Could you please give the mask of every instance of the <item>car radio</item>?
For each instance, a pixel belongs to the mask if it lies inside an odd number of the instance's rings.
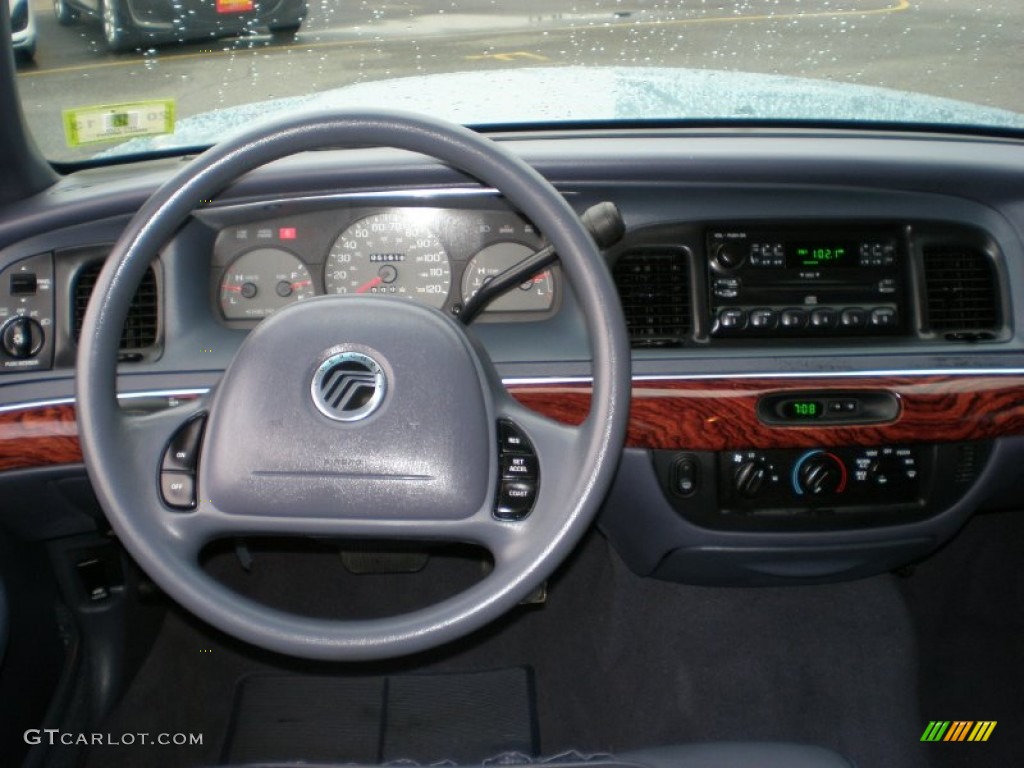
[[[707,233],[709,305],[711,334],[716,337],[788,338],[798,336],[857,336],[906,333],[908,315],[906,299],[907,255],[897,226],[834,227],[817,225],[773,227],[718,227]]]

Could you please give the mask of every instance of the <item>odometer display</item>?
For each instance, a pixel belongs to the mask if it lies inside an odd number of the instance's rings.
[[[442,244],[428,226],[401,212],[383,212],[361,219],[343,231],[331,248],[325,266],[325,285],[327,293],[375,295],[412,299],[439,309],[443,306],[449,295],[451,280],[449,257]]]

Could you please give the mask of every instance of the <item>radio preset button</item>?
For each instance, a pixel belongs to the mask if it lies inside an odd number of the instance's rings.
[[[803,309],[791,308],[782,311],[780,317],[780,323],[783,328],[792,329],[801,329],[807,326],[807,314]]]
[[[840,324],[845,328],[850,328],[854,329],[865,328],[867,324],[867,313],[862,308],[847,308],[842,311],[840,317]]]
[[[838,314],[836,310],[832,308],[820,308],[812,311],[810,315],[810,323],[812,327],[822,329],[828,329],[835,328],[838,323]]]
[[[777,326],[778,320],[777,314],[774,310],[766,308],[758,308],[750,311],[749,318],[749,324],[751,328],[762,329],[773,329]]]
[[[870,316],[870,323],[873,327],[882,328],[893,328],[897,326],[897,314],[895,308],[885,307],[872,309]]]
[[[736,308],[728,308],[720,311],[718,318],[720,328],[730,330],[741,330],[747,326],[747,316],[744,310]]]

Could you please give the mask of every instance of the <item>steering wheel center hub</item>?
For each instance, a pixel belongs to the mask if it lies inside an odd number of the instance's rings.
[[[484,508],[488,498],[494,427],[480,360],[455,323],[440,313],[409,302],[381,298],[327,297],[296,303],[267,320],[250,334],[217,390],[211,407],[200,465],[200,494],[223,512],[247,515],[392,519],[463,519]]]

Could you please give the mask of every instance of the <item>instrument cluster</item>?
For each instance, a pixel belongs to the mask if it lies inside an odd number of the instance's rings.
[[[414,301],[455,314],[491,278],[531,255],[544,244],[541,237],[529,222],[509,211],[412,207],[363,207],[302,213],[224,227],[216,237],[212,265],[216,310],[228,325],[250,326],[290,303],[325,294],[375,295]],[[553,267],[512,289],[493,301],[481,319],[510,321],[546,319],[557,310],[560,287],[557,267]]]

